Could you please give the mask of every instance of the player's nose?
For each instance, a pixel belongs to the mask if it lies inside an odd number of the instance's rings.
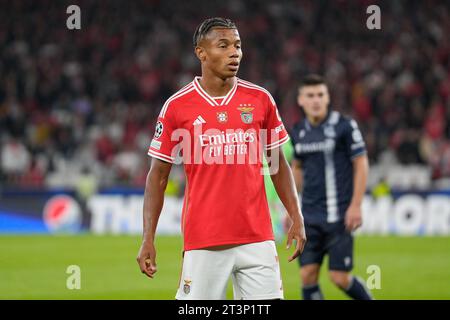
[[[240,54],[237,48],[233,48],[230,53],[229,58],[234,59],[239,59],[240,55]]]

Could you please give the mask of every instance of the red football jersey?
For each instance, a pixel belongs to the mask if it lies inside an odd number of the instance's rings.
[[[194,80],[169,98],[160,112],[154,136],[147,154],[164,161],[174,163],[178,159],[183,162],[187,180],[182,215],[182,230],[184,237],[184,250],[190,250],[221,245],[251,243],[274,239],[264,183],[262,159],[263,150],[271,150],[290,140],[282,122],[273,99],[269,92],[263,88],[249,82],[236,78],[235,84],[225,97],[212,97],[202,89],[197,76]]]

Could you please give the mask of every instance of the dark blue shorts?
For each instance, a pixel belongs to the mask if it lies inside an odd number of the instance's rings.
[[[321,265],[325,255],[328,254],[329,262],[329,270],[342,271],[351,271],[353,267],[353,235],[345,229],[345,225],[343,221],[334,223],[311,224],[305,223],[305,228],[307,240],[304,250],[299,259],[300,266],[311,264],[317,264]]]

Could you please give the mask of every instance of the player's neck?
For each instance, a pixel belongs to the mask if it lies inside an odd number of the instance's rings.
[[[210,96],[215,97],[220,97],[224,96],[231,90],[235,83],[236,77],[227,78],[223,79],[218,77],[217,76],[207,72],[202,72],[202,77],[198,80],[201,86]]]
[[[307,117],[308,121],[311,125],[316,126],[320,125],[327,117],[327,112],[325,115],[321,115],[316,117],[307,115]]]

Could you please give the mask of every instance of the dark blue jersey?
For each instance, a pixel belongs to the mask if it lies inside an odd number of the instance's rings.
[[[326,222],[331,223],[343,220],[353,194],[353,167],[352,160],[356,157],[366,153],[365,144],[356,122],[335,111],[330,111],[325,120],[320,124],[314,127],[306,118],[295,125],[290,133],[295,152],[295,158],[300,161],[303,172],[302,210],[306,223],[317,223]]]

